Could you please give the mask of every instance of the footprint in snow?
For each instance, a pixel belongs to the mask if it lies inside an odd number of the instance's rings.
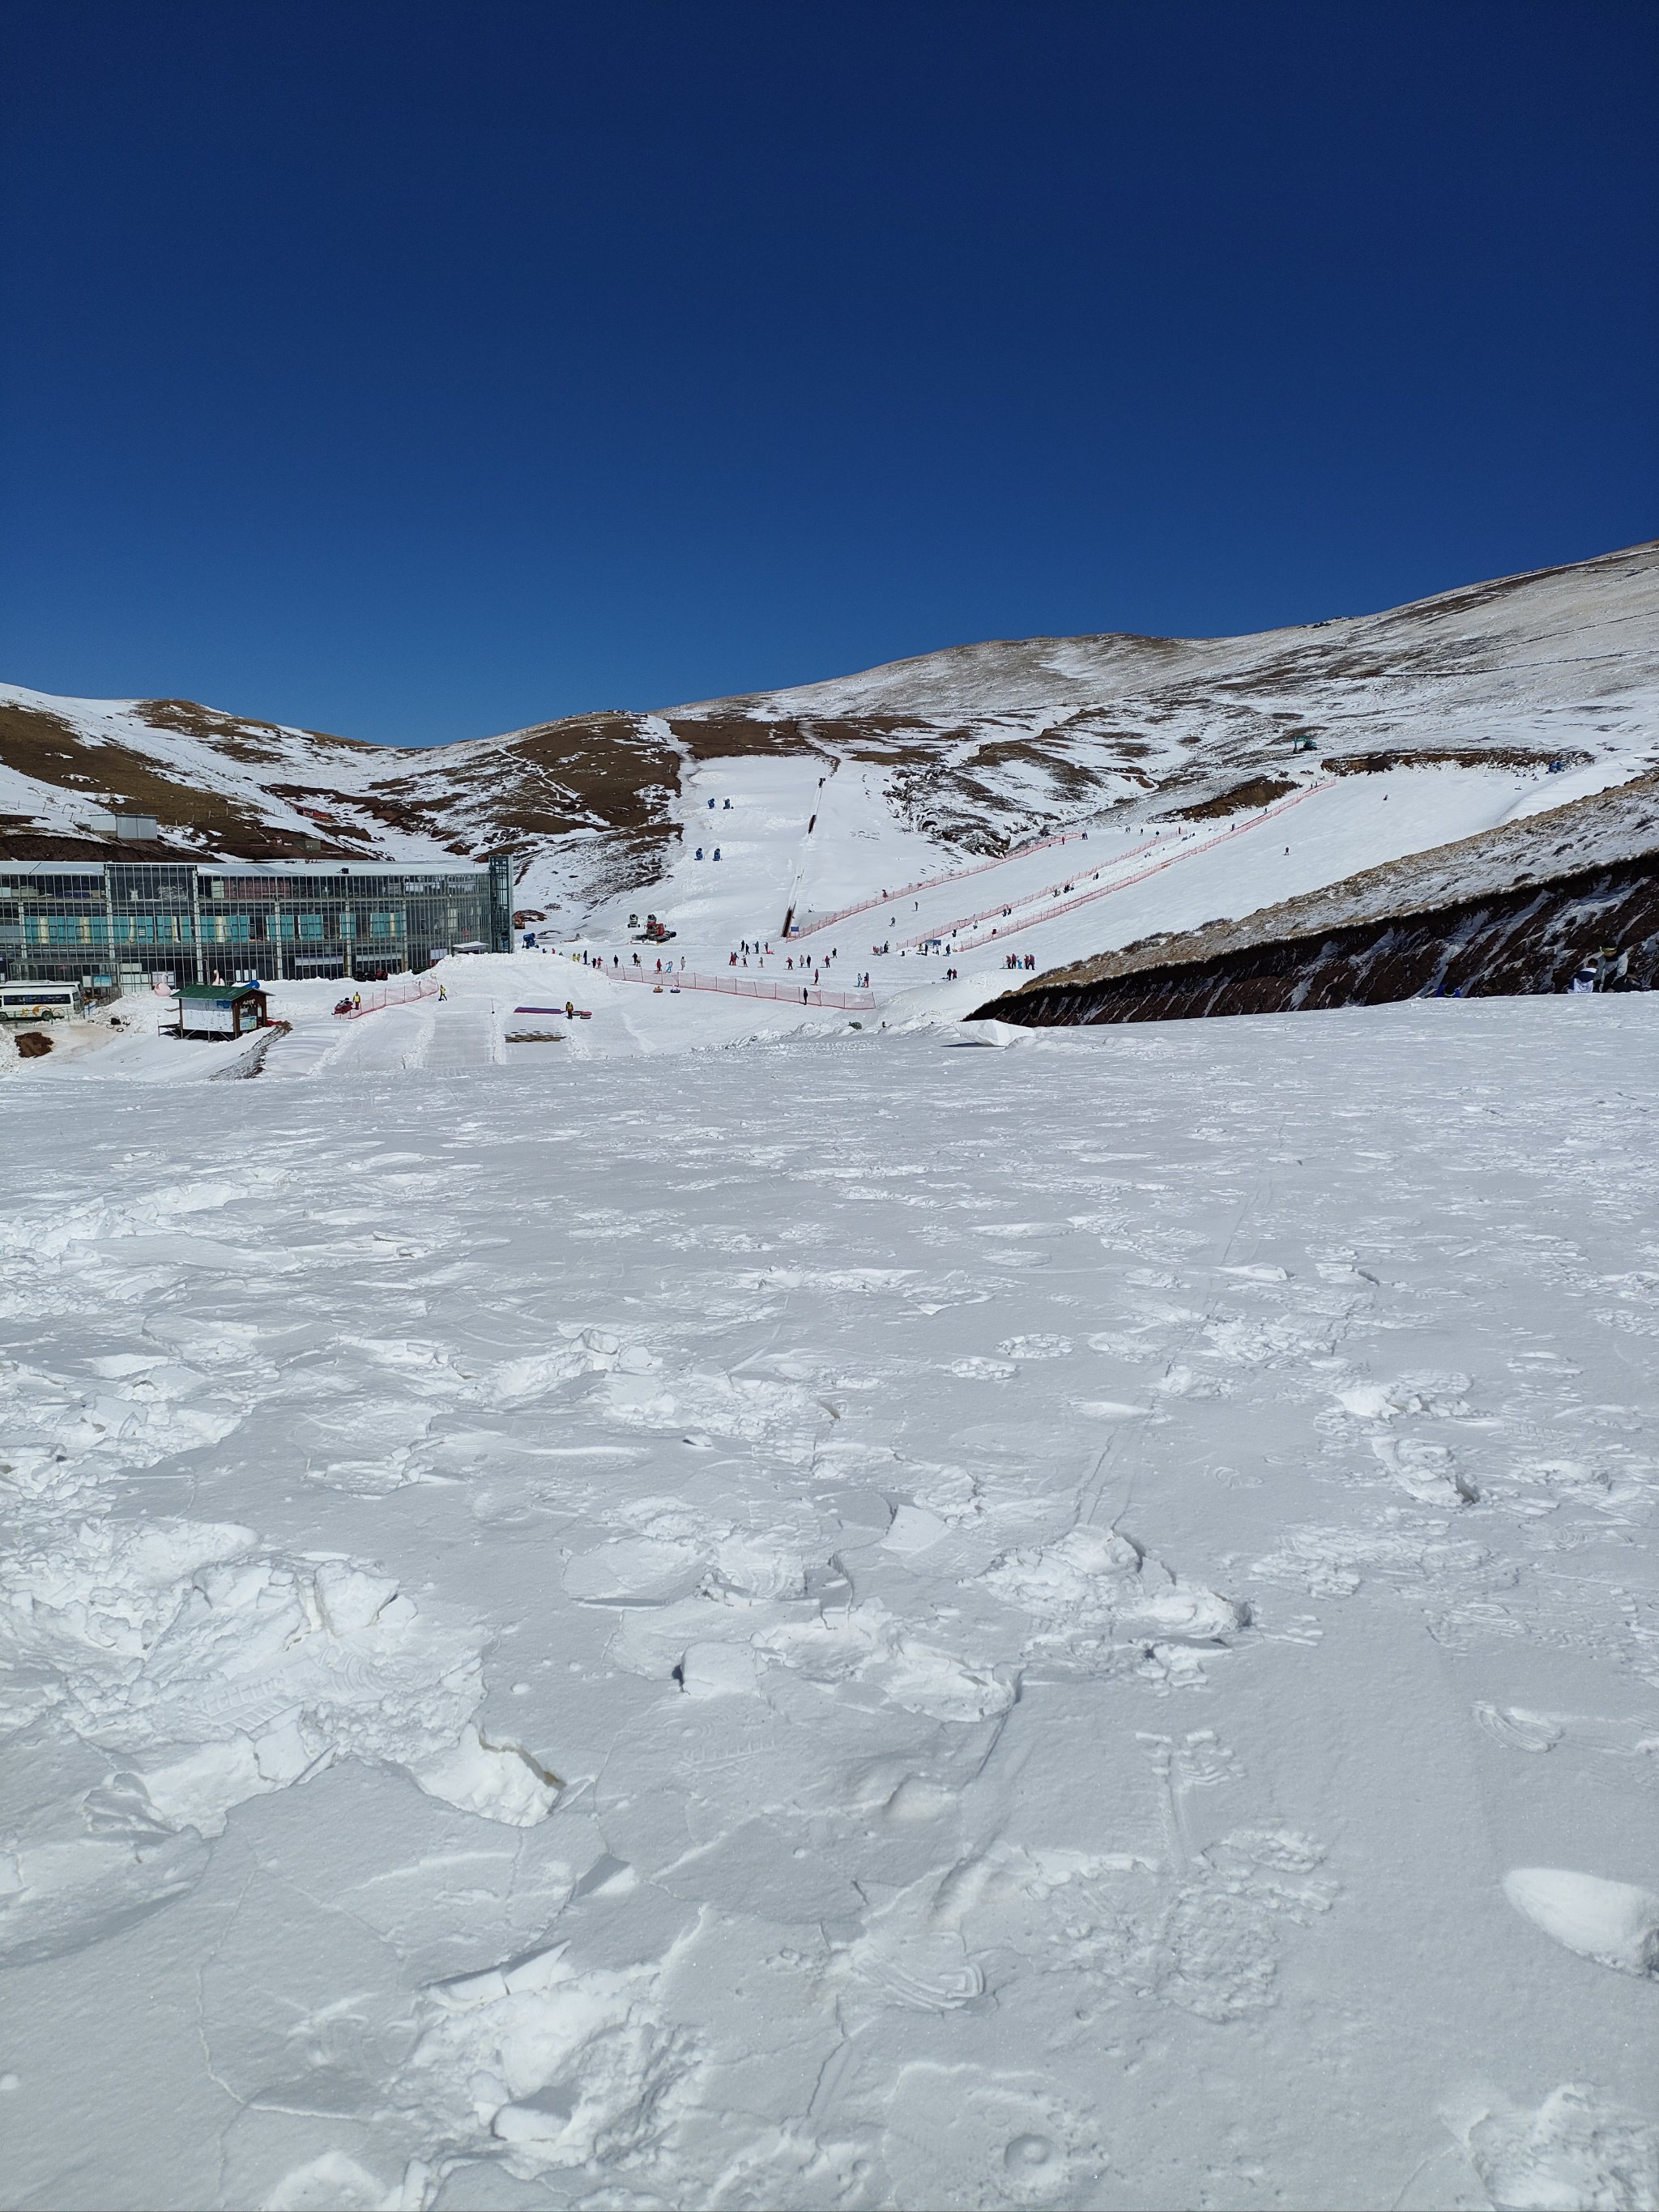
[[[897,2203],[986,2208],[1091,2201],[1084,2195],[1109,2162],[1105,2149],[1083,2117],[1069,2109],[1034,2075],[995,2073],[986,2068],[918,2062],[904,2067],[895,2083],[889,2122],[882,2140],[882,2154]]]
[[[1477,1723],[1496,1741],[1507,1747],[1531,1753],[1548,1753],[1561,1739],[1564,1729],[1549,1716],[1519,1708],[1504,1708],[1487,1702],[1477,1702],[1473,1708]]]
[[[1443,2112],[1444,2123],[1462,2144],[1492,2207],[1606,2207],[1606,2212],[1644,2212],[1659,2203],[1659,2128],[1606,2101],[1588,2086],[1566,2083],[1554,2091],[1534,2112],[1514,2105],[1500,2095],[1479,2098]]]
[[[176,1832],[160,1817],[137,1777],[120,1774],[77,1802],[42,1809],[10,1836],[11,1884],[0,1906],[0,1966],[21,1966],[82,1951],[125,1929],[193,1889],[206,1870],[210,1847],[192,1826]]]

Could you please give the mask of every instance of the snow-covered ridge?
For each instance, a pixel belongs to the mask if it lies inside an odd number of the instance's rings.
[[[1352,665],[1374,653],[1393,665],[1393,672],[1518,673],[1568,665],[1578,671],[1580,689],[1609,696],[1623,690],[1633,655],[1651,681],[1659,640],[1659,545],[1647,544],[1574,564],[1465,586],[1382,612],[1238,636],[1203,639],[1150,637],[1127,634],[990,641],[953,647],[833,680],[665,711],[672,715],[726,716],[738,710],[756,720],[874,714],[939,716],[1097,705],[1205,681],[1247,688],[1255,682],[1330,678],[1364,681],[1371,672]]]

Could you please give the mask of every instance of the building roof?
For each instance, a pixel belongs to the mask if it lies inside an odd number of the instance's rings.
[[[229,985],[187,983],[179,987],[174,995],[180,999],[198,1002],[228,1004],[244,996],[263,991],[263,985],[247,983]]]
[[[478,877],[488,873],[488,862],[368,860],[243,862],[230,858],[191,863],[201,876],[289,878],[325,880],[346,876],[362,878],[392,878],[434,876]]]
[[[0,860],[0,873],[8,876],[30,876],[38,874],[100,876],[104,873],[105,862],[82,862],[68,860]]]
[[[11,877],[42,874],[102,877],[107,866],[129,870],[147,868],[191,872],[204,877],[258,877],[325,880],[337,878],[481,877],[488,875],[489,860],[310,860],[256,862],[222,859],[203,860],[179,854],[161,860],[134,860],[112,853],[106,860],[0,860],[0,872]]]

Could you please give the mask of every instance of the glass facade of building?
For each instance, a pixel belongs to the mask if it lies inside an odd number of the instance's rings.
[[[72,981],[96,987],[141,986],[157,976],[197,982],[286,980],[316,976],[370,979],[426,965],[463,945],[492,951],[511,950],[512,864],[504,854],[482,867],[466,865],[169,863],[121,860],[87,863],[0,861],[0,980]]]

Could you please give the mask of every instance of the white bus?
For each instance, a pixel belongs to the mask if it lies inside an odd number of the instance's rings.
[[[78,986],[66,983],[32,982],[0,983],[0,1021],[35,1022],[74,1018],[82,1010],[82,994]]]

